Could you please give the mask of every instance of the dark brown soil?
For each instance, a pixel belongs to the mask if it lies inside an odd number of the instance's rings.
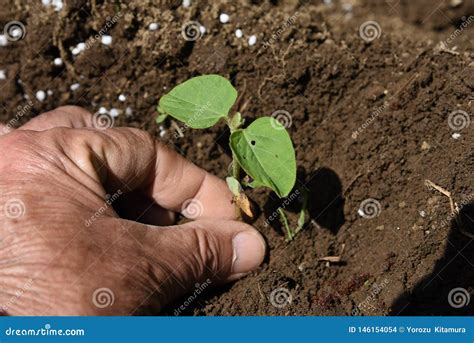
[[[311,220],[293,242],[286,243],[276,220],[266,227],[265,221],[278,207],[278,199],[267,191],[248,192],[264,211],[254,225],[265,235],[270,248],[268,259],[258,271],[225,289],[217,290],[195,300],[186,314],[207,315],[461,315],[474,314],[474,299],[466,306],[456,308],[449,305],[448,294],[453,288],[462,287],[474,297],[474,243],[460,229],[474,233],[474,122],[457,132],[450,127],[449,115],[456,110],[472,113],[474,78],[473,21],[440,50],[438,42],[447,40],[474,11],[474,1],[397,1],[357,0],[341,2],[303,1],[194,1],[191,8],[181,7],[180,2],[136,0],[129,3],[68,1],[63,11],[58,13],[41,5],[19,0],[14,2],[1,0],[0,25],[16,19],[25,24],[27,33],[24,39],[0,48],[0,69],[5,70],[7,80],[0,80],[0,120],[7,121],[17,117],[21,123],[42,112],[63,104],[78,104],[96,113],[100,106],[133,109],[133,115],[120,114],[115,124],[140,127],[160,136],[160,130],[154,122],[156,104],[160,96],[179,82],[200,74],[217,73],[230,78],[243,97],[239,107],[249,120],[283,110],[291,114],[292,124],[289,130],[295,144],[299,169],[298,186],[310,192],[309,209]],[[226,175],[230,159],[226,143],[228,133],[223,125],[204,131],[184,131],[184,138],[175,138],[175,130],[167,124],[163,140],[199,165],[222,177]],[[111,47],[97,42],[77,57],[71,55],[69,48],[99,32],[106,21],[118,13],[121,17],[108,33],[114,37]],[[181,35],[182,25],[191,20],[198,21],[207,28],[206,34],[194,42],[184,40]],[[359,26],[370,19],[381,26],[381,36],[368,44],[359,36]],[[462,209],[457,218],[451,216],[448,197],[425,186],[426,178],[449,191]],[[381,209],[374,218],[362,218],[357,210],[365,199],[376,199]],[[271,292],[284,287],[291,295],[291,303],[280,308],[271,304]],[[35,92],[39,90],[54,90],[44,102],[36,101]],[[231,15],[230,23],[222,25],[217,16],[223,11]],[[25,115],[16,115],[28,103],[25,94],[34,102]],[[324,262],[320,258],[341,255],[340,263]],[[54,66],[52,60],[61,55],[67,63],[61,67]],[[293,200],[291,219],[294,224],[299,203]],[[257,44],[249,47],[247,40],[250,34],[257,34]],[[157,31],[146,29],[151,22],[160,23]],[[234,30],[243,29],[244,38],[235,38]],[[125,104],[116,99],[120,93],[128,95]],[[81,83],[78,91],[69,90],[73,83]]]

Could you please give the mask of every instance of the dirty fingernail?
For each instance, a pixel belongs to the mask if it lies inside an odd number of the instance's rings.
[[[265,242],[259,233],[255,231],[244,231],[236,235],[232,240],[234,253],[233,257],[232,274],[238,274],[247,273],[256,269],[263,261],[265,253]]]

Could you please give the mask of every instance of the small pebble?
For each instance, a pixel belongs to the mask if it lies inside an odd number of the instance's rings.
[[[47,95],[49,96],[53,95],[53,91],[51,90],[47,90]]]
[[[205,27],[201,25],[199,28],[201,34],[205,34],[206,32],[206,28]]]
[[[57,57],[58,58],[55,58],[53,62],[54,64],[54,65],[58,66],[62,66],[63,62],[61,58]]]
[[[115,118],[115,117],[119,116],[120,112],[121,111],[115,108],[110,109],[110,113],[109,111],[110,116]]]
[[[100,107],[99,110],[99,114],[106,114],[108,112],[106,108],[104,107]]]
[[[127,107],[125,110],[125,114],[128,116],[131,116],[133,113],[133,111],[131,107]]]
[[[5,35],[4,34],[0,34],[0,46],[6,46],[8,43],[8,41]]]
[[[461,136],[461,134],[456,132],[457,133],[453,133],[452,136],[453,139],[459,139]]]
[[[40,90],[36,92],[36,96],[37,100],[42,102],[43,101],[46,99],[46,93],[42,90]]]
[[[16,39],[16,40],[21,38],[23,34],[23,31],[19,28],[14,28],[10,33],[12,38]]]
[[[164,131],[160,131],[160,134],[159,134],[162,139],[166,134],[167,132],[165,129]]]
[[[420,210],[422,211],[419,211],[420,216],[423,218],[427,217],[426,216],[426,212],[424,210]]]
[[[83,42],[80,42],[82,43],[78,43],[72,50],[72,54],[75,55],[77,55],[83,51],[85,50],[86,46],[87,45]]]
[[[421,146],[421,150],[426,150],[430,149],[430,147],[429,143],[428,143],[425,141],[424,140]]]
[[[352,11],[352,7],[353,7],[351,3],[342,3],[342,9],[347,12],[351,12]]]
[[[63,7],[63,1],[61,0],[52,0],[51,2],[55,9],[55,11],[60,11]]]
[[[71,85],[70,88],[73,92],[74,91],[80,88],[80,84],[79,83],[75,83]]]
[[[150,23],[148,29],[151,31],[156,31],[158,28],[158,23]]]
[[[102,44],[107,45],[111,45],[112,41],[112,36],[108,35],[103,35],[105,36],[102,36],[101,40]]]
[[[0,80],[4,80],[6,79],[6,75],[4,70],[0,70]]]
[[[124,94],[120,94],[118,97],[118,100],[122,102],[126,101],[126,96]]]
[[[398,208],[405,208],[406,207],[406,203],[407,202],[403,201],[401,202],[400,202],[398,206],[400,207]]]
[[[225,13],[221,13],[219,17],[220,22],[224,24],[224,23],[228,23],[230,19],[229,15]]]
[[[235,32],[235,36],[238,38],[241,38],[243,35],[243,33],[241,29],[237,29]]]
[[[256,35],[251,35],[248,40],[248,44],[251,46],[255,45],[257,41],[257,39]]]
[[[191,0],[183,0],[183,1],[182,3],[183,7],[187,8],[191,6]]]

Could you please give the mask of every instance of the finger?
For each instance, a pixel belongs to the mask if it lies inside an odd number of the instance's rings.
[[[92,127],[93,123],[92,119],[93,117],[91,113],[80,107],[76,106],[63,106],[42,114],[32,119],[21,127],[18,129],[25,130],[42,131],[57,127],[78,128]]]
[[[150,278],[156,281],[155,288],[160,290],[164,297],[165,302],[184,294],[195,287],[196,283],[202,283],[207,280],[208,284],[215,285],[236,280],[256,269],[263,261],[265,254],[265,242],[261,235],[252,227],[242,222],[216,219],[194,221],[183,225],[157,229],[153,227],[147,227],[144,235],[143,225],[137,224],[130,231],[144,246],[154,275]],[[119,219],[113,219],[117,221],[124,221]]]
[[[99,184],[103,184],[106,191],[110,193],[120,189],[128,193],[135,191],[139,191],[155,201],[159,206],[172,211],[181,211],[191,219],[204,218],[224,218],[231,219],[235,218],[235,211],[232,202],[232,195],[224,181],[198,167],[175,152],[154,140],[150,135],[143,131],[130,128],[118,128],[100,131],[96,130],[66,130],[62,129],[46,131],[46,135],[51,137],[74,162],[85,172],[97,180]]]

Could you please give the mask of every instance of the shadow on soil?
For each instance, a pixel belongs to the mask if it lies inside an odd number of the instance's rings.
[[[438,315],[474,315],[474,240],[461,232],[459,226],[463,228],[470,236],[474,235],[474,203],[470,203],[462,208],[459,214],[451,222],[451,228],[447,238],[447,247],[443,257],[436,263],[431,274],[423,278],[413,289],[411,293],[404,293],[393,303],[391,315]]]
[[[280,207],[290,212],[297,213],[301,210],[305,192],[308,196],[307,203],[307,208],[309,215],[309,221],[314,221],[320,226],[331,231],[335,235],[345,222],[344,213],[344,200],[341,180],[337,174],[331,168],[322,167],[311,173],[307,173],[303,170],[298,171],[298,180],[304,180],[304,183],[300,183],[290,195],[285,199],[279,199],[274,195],[270,196],[264,207],[264,214],[269,224],[278,232],[282,235],[284,235],[280,221],[276,217],[276,221],[269,218],[275,218],[277,209]]]

